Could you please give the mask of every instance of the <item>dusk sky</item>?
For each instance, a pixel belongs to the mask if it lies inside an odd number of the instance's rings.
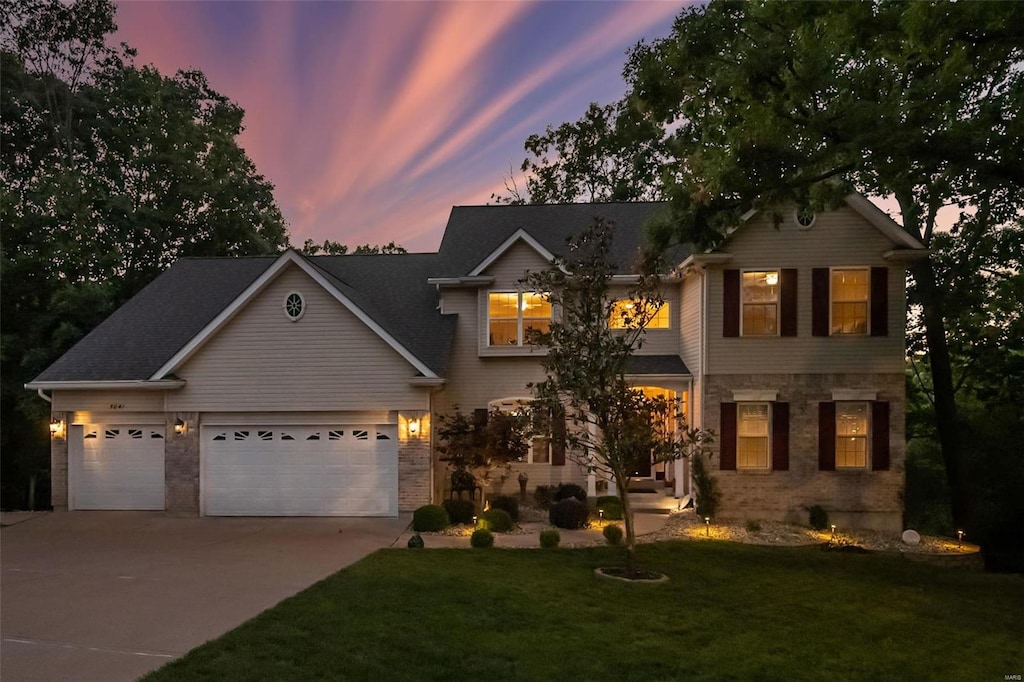
[[[484,204],[525,157],[524,139],[548,125],[578,119],[590,102],[608,103],[626,92],[621,73],[627,49],[639,41],[666,37],[683,2],[168,2],[118,2],[118,39],[138,49],[137,64],[152,64],[167,75],[190,67],[205,72],[213,88],[239,104],[246,112],[242,143],[260,172],[276,185],[275,195],[289,225],[293,243],[329,239],[349,244],[397,242],[413,252],[436,250],[452,205]]]

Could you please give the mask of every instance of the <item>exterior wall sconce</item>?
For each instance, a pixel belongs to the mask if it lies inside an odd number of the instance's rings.
[[[65,430],[63,421],[58,419],[53,419],[50,423],[49,428],[51,436],[55,438],[63,438]]]
[[[177,435],[184,435],[187,431],[187,426],[185,422],[181,419],[177,419],[174,424],[174,433]]]
[[[420,428],[420,419],[411,419],[408,423],[408,431],[411,436],[415,436],[419,434]]]

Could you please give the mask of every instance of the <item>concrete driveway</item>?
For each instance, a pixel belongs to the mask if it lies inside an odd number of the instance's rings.
[[[0,678],[5,682],[28,680],[131,681],[217,636],[379,548],[390,546],[409,524],[409,514],[394,519],[279,518],[171,518],[160,512],[72,512],[48,514],[0,529]]]

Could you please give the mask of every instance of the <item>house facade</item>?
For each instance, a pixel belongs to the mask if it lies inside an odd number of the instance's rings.
[[[277,257],[181,260],[121,308],[27,386],[52,401],[51,477],[56,509],[161,509],[171,513],[210,515],[394,515],[448,495],[445,466],[433,455],[433,427],[439,415],[516,409],[530,398],[529,383],[541,380],[540,349],[528,343],[528,329],[545,329],[553,313],[545,299],[521,285],[528,272],[548,268],[569,237],[600,217],[614,222],[617,275],[612,287],[625,295],[647,223],[665,207],[657,203],[455,207],[437,253],[308,257],[289,251]],[[905,265],[927,252],[878,209],[857,195],[845,207],[819,215],[790,211],[780,222],[767,215],[750,214],[714,252],[675,252],[663,282],[665,302],[628,369],[633,386],[678,400],[690,423],[717,433],[711,468],[723,493],[722,516],[803,520],[805,507],[819,503],[842,525],[899,530],[903,479]],[[535,485],[577,482],[595,491],[601,483],[551,439],[535,438],[523,460],[495,490],[517,489],[519,472]],[[685,462],[642,466],[635,474],[683,498],[692,491]]]

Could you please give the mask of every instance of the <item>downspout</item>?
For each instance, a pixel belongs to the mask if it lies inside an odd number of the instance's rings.
[[[47,402],[52,404],[52,398],[48,396],[44,393],[43,389],[39,388],[37,391],[38,396]]]

